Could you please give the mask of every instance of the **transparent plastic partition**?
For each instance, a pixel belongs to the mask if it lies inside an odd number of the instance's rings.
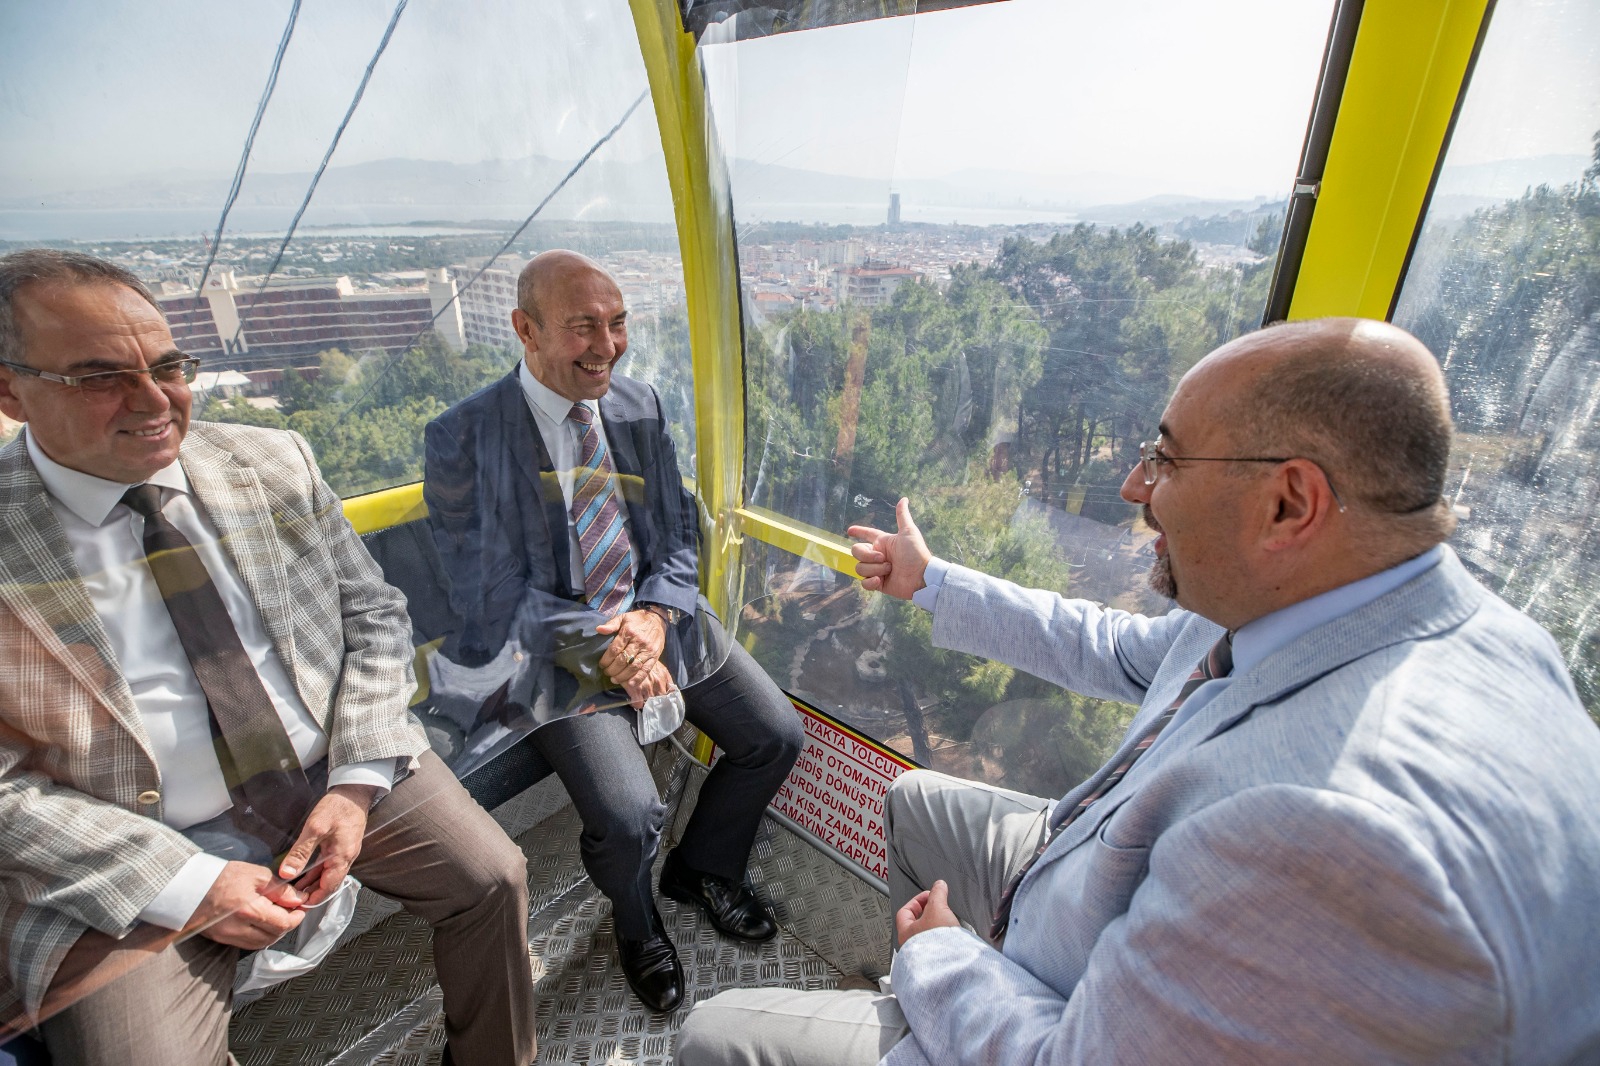
[[[694,406],[682,268],[658,129],[628,3],[477,0],[445,6],[373,0],[327,5],[280,0],[227,11],[189,0],[148,7],[68,2],[0,11],[0,124],[9,153],[0,173],[0,251],[42,245],[81,250],[129,268],[152,288],[179,347],[204,361],[193,387],[195,419],[296,430],[309,442],[333,492],[343,496],[419,481],[426,467],[425,425],[477,390],[506,380],[523,354],[510,325],[519,269],[538,251],[568,247],[592,256],[614,276],[629,310],[629,350],[618,371],[655,387],[676,471],[648,489],[619,457],[619,490],[636,538],[676,538],[692,559],[661,655],[665,691],[689,686],[719,666],[727,638],[695,596],[692,560],[702,518],[679,475],[694,476]],[[109,669],[105,691],[85,689],[81,664],[4,612],[6,660],[42,662],[39,675],[0,681],[0,922],[0,1041],[74,1005],[180,940],[215,943],[240,916],[194,878],[179,903],[146,911],[197,854],[237,861],[260,873],[247,907],[271,897],[306,915],[345,905],[308,894],[330,867],[313,863],[290,888],[268,871],[304,825],[304,803],[267,818],[243,818],[201,700],[184,705],[189,741],[167,737],[118,680],[106,619],[78,597],[62,640]],[[291,563],[265,596],[253,557],[241,563],[268,659],[287,661],[313,727],[294,740],[316,803],[331,763],[378,745],[416,746],[415,713],[443,767],[402,780],[373,810],[369,827],[463,796],[452,781],[545,722],[568,713],[624,713],[651,739],[673,721],[672,700],[637,718],[594,618],[558,629],[538,604],[510,602],[506,618],[464,618],[450,601],[451,575],[425,518],[375,535],[368,547],[406,598],[411,627],[369,570],[327,557],[361,550],[325,491],[304,515],[291,503],[248,517],[249,492],[201,501],[223,537],[200,554],[221,570],[237,545],[280,539]],[[3,582],[7,604],[78,588],[59,567],[27,576],[13,567]],[[329,708],[360,675],[380,690],[366,719]],[[568,616],[582,596],[567,573],[548,576]],[[169,798],[197,781],[216,786],[198,806]],[[430,683],[415,698],[405,667],[414,660]],[[109,521],[134,537],[140,522],[120,509]],[[359,639],[340,627],[360,615],[375,627]],[[84,737],[118,770],[85,762]],[[97,589],[127,576],[110,569],[89,576]],[[619,452],[632,427],[623,419],[612,440]],[[463,650],[463,635],[501,629]],[[147,574],[139,551],[127,573]]]
[[[1259,325],[1333,8],[1331,3],[1071,5],[1048,0],[1012,0],[764,37],[713,25],[700,44],[719,137],[729,158],[744,304],[747,435],[745,486],[750,503],[838,536],[853,522],[892,528],[895,501],[907,496],[937,551],[1000,577],[1150,613],[1167,607],[1144,587],[1153,536],[1117,492],[1180,375],[1209,350]],[[794,580],[851,615],[860,596],[839,578],[748,541],[745,619],[775,676],[878,738],[982,778],[1059,792],[1097,763],[1073,757],[1049,773],[1024,768],[1026,741],[988,745],[1005,754],[972,755],[973,731],[987,710],[1020,701],[1062,699],[987,665],[933,651],[914,608],[862,601],[862,620],[824,638],[785,591]],[[895,680],[862,681],[858,658],[876,645],[857,634],[893,621]],[[912,705],[939,708],[926,744],[901,719]],[[817,669],[818,647],[855,639],[849,662]],[[1006,713],[1030,723],[1052,713],[1025,701]],[[998,735],[1031,736],[1033,725],[995,726]]]
[[[1578,0],[1502,0],[1495,8],[1394,314],[1394,322],[1414,332],[1441,359],[1451,390],[1457,435],[1448,490],[1461,521],[1451,544],[1477,577],[1547,628],[1558,639],[1585,706],[1600,721],[1600,422],[1600,86],[1600,9]]]

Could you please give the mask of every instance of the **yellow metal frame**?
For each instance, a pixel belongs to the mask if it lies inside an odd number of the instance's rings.
[[[418,482],[349,498],[343,501],[343,512],[359,534],[365,534],[425,517],[427,513],[422,494],[423,484]]]
[[[742,530],[747,534],[769,545],[850,576],[855,577],[855,562],[845,538],[809,526],[764,508],[749,506],[737,510]]]
[[[708,105],[694,37],[684,30],[676,0],[630,0],[660,133],[668,178],[672,190],[684,275],[695,387],[697,487],[709,517],[708,537],[702,551],[701,584],[710,603],[724,618],[738,601],[741,578],[738,508],[742,502],[744,443],[743,350],[735,241],[725,173]]]
[[[1318,199],[1288,317],[1298,319],[1335,315],[1387,318],[1471,62],[1489,4],[1488,0],[1365,0]]]

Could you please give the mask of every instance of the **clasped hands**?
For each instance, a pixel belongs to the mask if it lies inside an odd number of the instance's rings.
[[[324,903],[338,889],[361,850],[370,808],[379,790],[369,785],[346,784],[330,787],[309,814],[297,840],[280,863],[276,877],[268,867],[230,860],[190,919],[190,927],[213,941],[249,950],[266,948],[304,921],[304,909]],[[320,848],[320,859],[310,870],[305,866]]]
[[[619,614],[598,626],[596,632],[614,637],[599,661],[600,669],[625,691],[634,709],[640,709],[650,697],[669,694],[676,687],[671,671],[660,661],[666,638],[665,622],[659,615],[649,609],[638,609]]]

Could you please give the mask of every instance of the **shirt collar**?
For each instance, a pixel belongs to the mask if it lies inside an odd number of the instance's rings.
[[[98,527],[104,524],[131,484],[113,482],[63,466],[46,455],[29,429],[25,428],[26,446],[31,460],[50,495],[89,525]],[[187,477],[177,461],[152,475],[144,482],[186,493],[191,491]]]
[[[1356,611],[1432,568],[1443,558],[1443,546],[1436,547],[1386,570],[1302,601],[1247,623],[1233,635],[1234,676],[1242,675],[1273,653],[1314,629]]]
[[[519,363],[519,382],[527,400],[555,423],[560,424],[568,418],[574,403],[549,388],[532,375],[525,359]],[[597,405],[595,401],[583,400],[578,402],[589,408],[591,412],[597,413]]]

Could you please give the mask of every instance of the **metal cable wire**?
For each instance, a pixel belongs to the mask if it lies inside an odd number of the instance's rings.
[[[293,0],[289,16],[272,64],[267,82],[252,121],[234,177],[220,217],[196,291],[197,296],[203,293],[204,285],[216,258],[228,216],[240,193],[254,142],[269,102],[273,94],[286,51],[294,31],[301,5],[301,0]]]
[[[279,267],[284,256],[349,123],[362,100],[376,66],[388,46],[397,24],[410,0],[399,0],[376,50],[369,61],[358,87],[317,169],[268,269],[263,276],[257,291],[258,296],[266,291],[271,278]],[[243,332],[244,317],[239,315],[239,322],[231,342],[236,344]]]
[[[339,418],[312,442],[313,446],[322,444],[328,434],[343,424],[345,416],[357,410],[392,368],[451,306],[459,302],[461,294],[472,288],[501,256],[505,254],[548,204],[588,162],[596,153],[618,133],[649,95],[647,88],[629,106],[615,124],[598,139],[569,170],[465,285],[459,286],[456,294],[433,314],[427,323],[393,354],[389,355],[381,370],[354,400],[341,411]]]

